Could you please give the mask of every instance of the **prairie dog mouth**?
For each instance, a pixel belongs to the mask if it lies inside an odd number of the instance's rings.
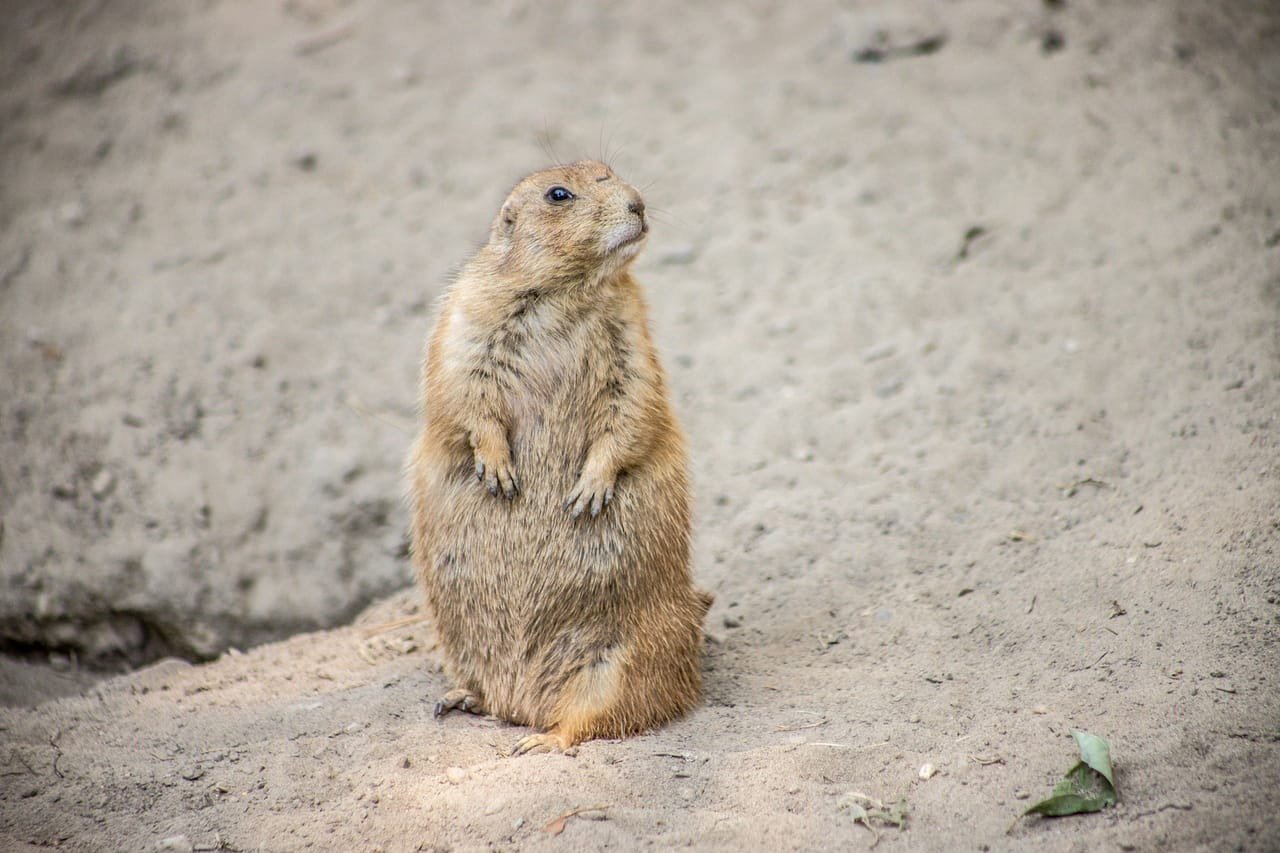
[[[637,247],[639,243],[645,239],[648,229],[647,222],[641,221],[637,223],[629,223],[626,227],[618,229],[609,239],[606,249],[607,253],[613,253],[628,247]]]

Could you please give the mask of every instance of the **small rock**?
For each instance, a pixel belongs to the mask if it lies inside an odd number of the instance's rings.
[[[1049,713],[1049,707],[1042,705],[1037,705],[1031,709],[1031,712],[1036,715],[1045,715]]]
[[[318,164],[318,155],[313,151],[305,151],[297,153],[290,158],[291,164],[302,171],[306,172],[310,172],[315,170]]]
[[[412,766],[410,758],[406,755],[403,759],[401,766],[405,769],[409,769]]]
[[[737,616],[726,615],[723,619],[723,623],[725,628],[735,628],[740,627],[741,621]]]
[[[183,768],[180,772],[181,777],[185,780],[190,781],[196,781],[203,777],[205,772],[200,765],[196,764]]]
[[[894,396],[902,390],[905,384],[903,378],[895,378],[879,384],[875,390],[876,395],[881,398],[888,398]]]
[[[87,205],[81,200],[77,200],[68,203],[59,208],[57,215],[58,221],[67,228],[79,228],[87,222],[88,212]]]
[[[684,800],[692,800],[696,794],[692,788],[685,787],[680,789],[678,793],[680,798]]]
[[[95,498],[101,499],[109,495],[115,485],[115,481],[114,477],[109,470],[103,469],[93,479],[91,485],[91,492]]]
[[[187,835],[177,835],[163,839],[157,843],[156,849],[162,851],[177,851],[180,853],[193,853],[194,849],[194,845]]]
[[[54,498],[61,500],[71,500],[77,497],[78,491],[74,483],[66,483],[53,486],[51,492]]]
[[[454,784],[459,784],[467,778],[467,771],[460,767],[453,766],[446,769],[446,777],[448,781]]]
[[[520,817],[515,820],[512,825],[513,830],[518,830],[524,825],[525,821],[524,817]]]
[[[1030,794],[1028,792],[1019,789],[1014,792],[1015,799],[1021,800],[1025,800],[1029,798]]]
[[[679,244],[669,248],[658,254],[658,264],[665,266],[683,265],[691,263],[698,257],[698,248],[692,244]]]
[[[869,347],[862,352],[862,360],[866,363],[870,363],[892,357],[896,351],[896,345],[890,342],[886,342]]]
[[[936,767],[930,763],[925,763],[919,768],[918,775],[921,780],[928,780],[938,773]]]
[[[1059,31],[1054,29],[1050,29],[1043,34],[1041,42],[1041,49],[1044,54],[1050,54],[1061,50],[1065,47],[1066,41],[1065,36]]]
[[[504,809],[506,805],[506,801],[500,798],[492,801],[487,804],[484,809],[484,815],[492,815],[496,814]]]

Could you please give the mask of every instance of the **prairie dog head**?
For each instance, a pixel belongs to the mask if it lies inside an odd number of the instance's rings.
[[[637,190],[617,177],[609,166],[597,161],[582,161],[530,174],[515,186],[492,223],[490,245],[501,253],[503,266],[514,265],[522,273],[539,280],[601,278],[623,269],[638,253],[648,231],[644,201]]]

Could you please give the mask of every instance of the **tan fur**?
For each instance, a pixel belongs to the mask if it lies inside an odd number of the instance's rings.
[[[665,376],[648,331],[647,308],[628,267],[647,233],[641,196],[602,163],[585,161],[536,173],[517,183],[493,223],[489,242],[464,267],[443,302],[423,367],[423,427],[410,458],[413,552],[449,670],[458,686],[437,704],[437,714],[457,707],[548,730],[522,740],[517,752],[566,747],[589,738],[627,736],[687,713],[700,699],[701,626],[712,597],[693,586],[690,567],[690,502],[685,443],[669,403]],[[557,204],[546,197],[552,187],[566,187],[576,198]]]

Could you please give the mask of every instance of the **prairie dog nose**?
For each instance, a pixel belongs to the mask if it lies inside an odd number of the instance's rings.
[[[628,211],[639,215],[643,218],[645,209],[645,205],[642,199],[637,197],[628,204]]]

